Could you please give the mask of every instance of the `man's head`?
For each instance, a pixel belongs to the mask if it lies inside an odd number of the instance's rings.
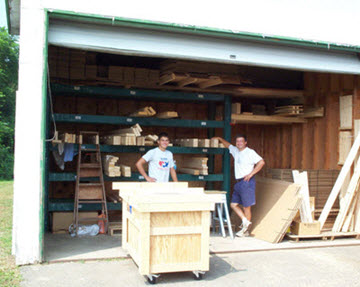
[[[169,143],[169,137],[167,133],[163,132],[162,132],[158,135],[158,139],[157,142],[159,146],[160,149],[164,150],[168,147]]]
[[[238,134],[240,135],[237,135],[235,140],[236,142],[236,147],[240,150],[242,150],[246,148],[247,144],[247,139],[246,135],[242,134]]]

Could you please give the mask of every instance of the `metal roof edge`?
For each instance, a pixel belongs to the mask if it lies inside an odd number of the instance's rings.
[[[317,48],[321,49],[343,51],[360,53],[360,46],[331,43],[322,41],[316,41],[280,36],[267,35],[259,33],[243,32],[225,29],[219,29],[215,28],[191,25],[172,23],[130,18],[106,16],[68,11],[52,9],[46,9],[52,19],[72,20],[95,23],[106,24],[114,26],[121,26],[138,28],[159,30],[171,32],[189,33],[207,36],[213,36],[245,40],[250,40],[278,44],[282,44],[305,47]]]

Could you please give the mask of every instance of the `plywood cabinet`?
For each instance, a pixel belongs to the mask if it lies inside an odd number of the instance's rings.
[[[210,211],[214,210],[214,201],[204,193],[202,188],[188,188],[186,183],[113,183],[113,189],[120,190],[119,194],[123,201],[123,224],[122,245],[129,253],[138,266],[141,275],[147,275],[171,272],[194,271],[209,271],[209,253]]]

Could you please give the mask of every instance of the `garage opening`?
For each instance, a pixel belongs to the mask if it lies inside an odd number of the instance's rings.
[[[121,221],[121,201],[116,191],[112,189],[112,182],[144,180],[135,167],[136,161],[147,151],[156,146],[155,137],[160,131],[169,133],[171,145],[168,149],[174,153],[179,181],[188,181],[191,187],[203,187],[208,190],[225,190],[229,201],[234,183],[233,161],[225,148],[209,140],[214,136],[228,137],[232,144],[237,133],[245,133],[248,138],[248,145],[266,160],[266,165],[258,176],[292,182],[291,169],[308,170],[310,195],[313,199],[313,210],[315,219],[319,216],[339,172],[340,162],[347,150],[338,150],[339,96],[353,92],[355,83],[352,75],[316,73],[291,70],[153,57],[143,57],[75,49],[50,45],[48,56],[50,83],[48,103],[47,138],[57,137],[47,147],[47,179],[45,215],[45,230],[49,231],[45,241],[45,256],[47,261],[117,257],[114,253],[127,255],[120,247]],[[77,171],[77,148],[80,132],[98,131],[102,157],[110,233],[93,238],[70,238],[69,227],[73,221],[74,200]],[[235,247],[218,235],[220,228],[215,226],[216,232],[212,244],[214,253],[222,248],[231,251]],[[81,215],[98,217],[101,205],[84,205],[78,207]],[[134,137],[127,135],[117,138],[114,131],[127,129],[137,124],[141,127],[141,133]],[[206,168],[199,169],[188,168],[186,162],[195,157],[204,159]],[[330,213],[326,225],[331,228],[339,209],[338,199]],[[252,237],[246,239],[245,249],[266,248]],[[230,214],[234,229],[238,229],[240,221],[235,214]],[[65,147],[71,151],[65,155],[59,152]]]

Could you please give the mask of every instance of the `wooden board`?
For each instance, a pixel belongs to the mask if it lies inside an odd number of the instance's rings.
[[[232,114],[231,118],[233,123],[251,123],[256,124],[254,123],[263,124],[277,124],[284,123],[282,124],[301,123],[306,123],[306,120],[302,118],[285,117],[277,116],[254,115],[248,115],[242,114],[240,115]]]
[[[339,175],[331,192],[322,212],[319,218],[319,220],[321,224],[321,228],[323,227],[325,223],[329,213],[337,197],[344,182],[346,177],[348,174],[356,156],[359,150],[360,144],[360,136],[359,134],[356,138],[354,143],[346,159]]]
[[[251,234],[256,238],[267,241],[271,243],[277,243],[281,241],[297,212],[301,203],[301,197],[299,193],[300,187],[299,185],[287,182],[260,177],[256,177],[256,204],[252,209],[252,227]]]
[[[336,238],[350,237],[354,237],[357,239],[359,239],[360,238],[360,234],[356,232],[322,232],[321,234],[315,235],[300,235],[286,234],[286,237],[297,242],[301,241],[299,240],[312,239],[316,239],[329,240],[327,239],[333,240]]]

